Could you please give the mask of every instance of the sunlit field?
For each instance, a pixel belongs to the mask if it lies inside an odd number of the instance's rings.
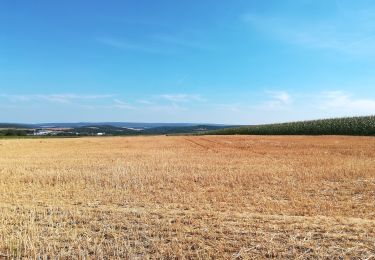
[[[156,258],[244,259],[253,258],[315,258],[354,257],[371,259],[375,257],[375,138],[367,137],[241,136],[181,136],[171,137],[154,137],[81,138],[73,139],[0,139],[0,257],[121,258],[139,259]]]

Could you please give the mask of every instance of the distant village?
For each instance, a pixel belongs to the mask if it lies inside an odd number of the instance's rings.
[[[78,136],[81,135],[80,133],[72,131],[72,132],[68,130],[74,130],[70,128],[41,128],[39,129],[35,129],[32,134],[28,134],[30,135],[39,136],[54,136],[66,134],[74,135]],[[105,132],[97,132],[99,133],[94,133],[91,135],[102,136],[106,135]]]

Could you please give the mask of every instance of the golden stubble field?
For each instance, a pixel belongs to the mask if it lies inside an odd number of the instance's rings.
[[[197,259],[302,258],[327,258],[344,257],[366,259],[375,259],[375,138],[366,137],[226,136],[184,136],[172,137],[161,136],[157,137],[129,137],[62,139],[0,139],[0,257],[10,257],[109,258],[145,259],[149,258],[178,259]]]

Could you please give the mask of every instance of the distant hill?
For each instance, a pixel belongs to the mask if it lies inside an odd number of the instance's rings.
[[[190,133],[197,133],[209,131],[214,130],[224,129],[229,127],[233,127],[234,126],[229,126],[209,125],[194,125],[192,126],[183,126],[177,127],[167,126],[151,128],[143,130],[142,132],[148,134],[171,134]]]
[[[8,123],[0,123],[0,129],[3,128],[32,128],[32,127],[26,124],[22,124]]]
[[[165,126],[146,128],[137,128],[119,127],[108,125],[89,125],[91,126],[86,126],[71,128],[66,130],[59,133],[59,135],[99,135],[97,134],[106,135],[111,135],[115,136],[120,135],[151,135],[170,134],[193,133],[197,133],[206,131],[215,130],[221,129],[230,126],[218,126],[206,125],[184,126]]]
[[[140,132],[139,131],[121,127],[117,127],[109,125],[91,125],[89,126],[85,126],[72,128],[61,132],[59,135],[82,135],[80,136],[89,135],[96,135],[100,134],[107,135],[136,135]]]
[[[98,123],[54,123],[32,124],[29,125],[25,124],[7,124],[9,123],[0,124],[0,136],[7,136],[14,135],[21,136],[25,135],[48,136],[94,136],[103,135],[107,136],[132,135],[149,135],[172,134],[180,134],[187,133],[192,134],[197,133],[225,128],[231,126],[221,125],[200,124],[184,123],[134,123],[120,122]]]
[[[375,136],[375,116],[365,116],[361,117],[353,117],[328,119],[305,121],[273,124],[240,126],[235,126],[208,124],[174,123],[139,123],[119,122],[97,123],[56,123],[34,124],[22,124],[0,123],[0,136],[15,135],[36,135],[59,136],[82,136],[105,135],[115,136],[122,135],[149,135],[172,134],[203,134],[226,135],[235,135],[239,134],[246,135],[347,135],[370,136]]]
[[[344,135],[367,136],[375,136],[375,116],[365,116],[361,117],[354,117],[340,118],[316,120],[295,122],[275,124],[255,125],[221,129],[217,130],[204,132],[203,134],[222,135]]]
[[[110,126],[117,127],[138,128],[144,128],[167,127],[178,127],[193,126],[198,124],[194,123],[145,123],[139,122],[141,123],[135,122],[80,122],[76,123],[46,123],[32,124],[32,126],[39,128],[73,128],[89,126]],[[206,125],[210,125],[212,124],[208,124]]]

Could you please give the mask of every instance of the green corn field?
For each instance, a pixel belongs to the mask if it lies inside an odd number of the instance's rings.
[[[232,135],[236,134],[241,135],[344,135],[367,136],[375,136],[375,116],[365,116],[361,117],[352,117],[329,119],[315,120],[285,123],[258,125],[253,125],[233,128],[229,128],[218,130],[205,132],[204,134],[221,135]]]

